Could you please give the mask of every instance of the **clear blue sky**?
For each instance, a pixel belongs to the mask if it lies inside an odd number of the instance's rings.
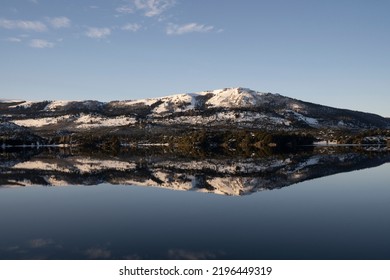
[[[0,0],[0,98],[39,100],[44,99],[93,99],[105,101],[163,96],[169,94],[239,86],[251,88],[255,90],[278,93],[303,100],[338,107],[371,112],[390,117],[390,0],[147,0],[89,0],[77,1],[55,0]]]

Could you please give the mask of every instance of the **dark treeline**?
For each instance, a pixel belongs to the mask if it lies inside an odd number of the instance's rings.
[[[132,147],[160,145],[166,149],[179,153],[190,154],[206,152],[219,153],[231,153],[250,154],[258,151],[277,150],[292,149],[301,146],[313,144],[316,138],[309,134],[301,133],[281,133],[260,131],[238,130],[215,130],[205,129],[173,130],[161,130],[151,131],[129,131],[117,133],[98,134],[90,133],[62,135],[50,140],[59,144],[67,144],[80,146],[86,148],[109,150],[117,150],[122,146],[128,146]]]

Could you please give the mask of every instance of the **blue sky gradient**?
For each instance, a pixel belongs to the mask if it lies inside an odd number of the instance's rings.
[[[390,1],[384,0],[361,1],[357,0],[208,0],[93,0],[74,1],[56,0],[2,0],[0,6],[0,98],[39,100],[46,99],[94,99],[104,101],[163,96],[170,94],[240,86],[260,91],[276,93],[311,102],[342,108],[371,112],[390,117],[390,15]]]

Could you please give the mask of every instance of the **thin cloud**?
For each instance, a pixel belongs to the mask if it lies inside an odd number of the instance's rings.
[[[52,27],[55,28],[67,28],[71,26],[71,20],[69,18],[65,17],[56,17],[52,18],[48,18],[47,20]]]
[[[90,29],[89,27],[86,33],[86,36],[91,37],[89,38],[101,39],[106,37],[110,35],[111,33],[111,29],[109,28],[97,28],[91,27]]]
[[[38,39],[34,39],[30,41],[30,47],[35,48],[41,48],[39,49],[48,48],[52,48],[56,45],[55,44],[46,40]]]
[[[127,31],[136,32],[140,29],[141,29],[142,26],[140,24],[134,23],[130,23],[125,25],[120,29]]]
[[[43,23],[39,21],[34,21],[14,20],[0,19],[0,26],[1,28],[10,29],[19,29],[29,31],[42,32],[47,31],[47,26]]]
[[[214,26],[209,26],[201,24],[195,23],[191,23],[182,25],[178,25],[170,23],[167,27],[166,32],[166,34],[171,35],[182,35],[184,34],[197,32],[200,33],[205,33],[210,32],[214,30]]]
[[[144,11],[144,15],[148,17],[152,17],[157,16],[161,14],[165,11],[175,5],[176,0],[134,0],[134,4],[135,6],[138,10],[142,10]]]
[[[5,41],[15,43],[19,43],[23,40],[22,39],[15,37],[8,37],[10,38],[6,38]]]
[[[115,10],[116,12],[124,14],[129,14],[134,12],[133,8],[132,8],[128,6],[124,5],[124,6],[117,7]]]

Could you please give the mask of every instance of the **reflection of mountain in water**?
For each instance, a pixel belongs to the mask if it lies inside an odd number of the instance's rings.
[[[349,171],[377,166],[390,161],[390,153],[376,153],[358,152],[346,149],[340,150],[318,149],[312,152],[277,155],[259,158],[221,157],[185,159],[171,156],[152,155],[146,156],[138,156],[124,153],[119,156],[52,152],[47,151],[39,153],[30,152],[1,154],[0,167],[2,174],[0,178],[0,186],[25,186],[36,185],[57,186],[80,185],[95,185],[103,183],[126,185],[153,186],[177,190],[189,190],[229,195],[244,195],[263,190],[268,190],[280,188],[311,179]]]

